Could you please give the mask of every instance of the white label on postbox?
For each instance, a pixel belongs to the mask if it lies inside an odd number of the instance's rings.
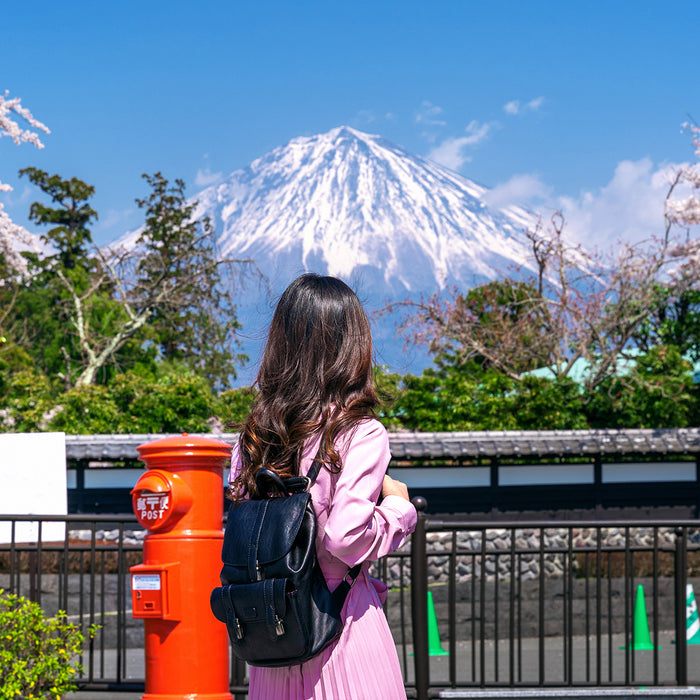
[[[161,578],[159,574],[132,574],[132,590],[161,590]]]

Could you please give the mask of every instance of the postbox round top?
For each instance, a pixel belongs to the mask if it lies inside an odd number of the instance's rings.
[[[152,458],[171,456],[192,456],[212,458],[228,458],[231,453],[231,446],[223,441],[207,437],[190,435],[186,434],[158,439],[141,445],[137,447],[140,459],[146,461]]]

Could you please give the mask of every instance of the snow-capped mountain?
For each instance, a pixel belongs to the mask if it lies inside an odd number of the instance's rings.
[[[487,189],[437,164],[413,154],[379,136],[366,134],[348,127],[340,127],[320,135],[294,139],[195,195],[197,217],[209,215],[217,234],[219,250],[224,258],[251,258],[269,281],[272,296],[244,289],[238,309],[243,328],[244,348],[251,357],[251,368],[242,372],[242,383],[254,380],[254,368],[271,314],[271,301],[297,275],[307,270],[337,276],[348,282],[358,293],[370,312],[391,302],[431,294],[451,284],[466,289],[505,274],[515,266],[527,268],[530,264],[525,230],[535,225],[534,216],[522,208],[491,209],[483,199]],[[372,321],[378,361],[401,373],[418,372],[430,363],[424,348],[405,352],[402,339],[395,336],[395,318],[383,317]],[[123,243],[133,242],[139,231],[122,238]]]
[[[289,279],[300,270],[310,270],[356,281],[361,293],[379,299],[402,299],[408,294],[432,292],[451,284],[472,286],[501,275],[511,266],[528,264],[528,248],[523,231],[534,223],[532,215],[518,207],[492,211],[482,199],[486,189],[438,165],[410,153],[379,136],[368,135],[348,127],[340,127],[320,135],[295,139],[196,195],[199,215],[208,214],[214,223],[221,252],[226,256],[253,258],[272,279]]]

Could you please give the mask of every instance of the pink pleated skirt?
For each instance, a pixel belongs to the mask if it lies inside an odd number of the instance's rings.
[[[363,572],[350,592],[343,609],[344,625],[343,633],[336,643],[317,656],[302,664],[277,668],[250,667],[249,700],[407,700],[396,648],[377,591],[369,578]]]

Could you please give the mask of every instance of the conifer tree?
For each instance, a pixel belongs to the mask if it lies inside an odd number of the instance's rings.
[[[224,285],[220,269],[229,262],[220,260],[210,219],[206,216],[198,220],[194,215],[196,204],[185,201],[185,183],[179,178],[171,184],[160,172],[143,176],[151,188],[150,196],[136,201],[146,214],[145,226],[138,240],[139,258],[135,270],[137,279],[133,294],[141,306],[151,309],[148,324],[149,337],[157,346],[162,360],[180,362],[198,371],[215,385],[228,386],[230,378],[235,377],[235,363],[242,358],[234,353],[237,344],[235,334],[238,324],[231,289]],[[153,303],[155,295],[159,303]]]

